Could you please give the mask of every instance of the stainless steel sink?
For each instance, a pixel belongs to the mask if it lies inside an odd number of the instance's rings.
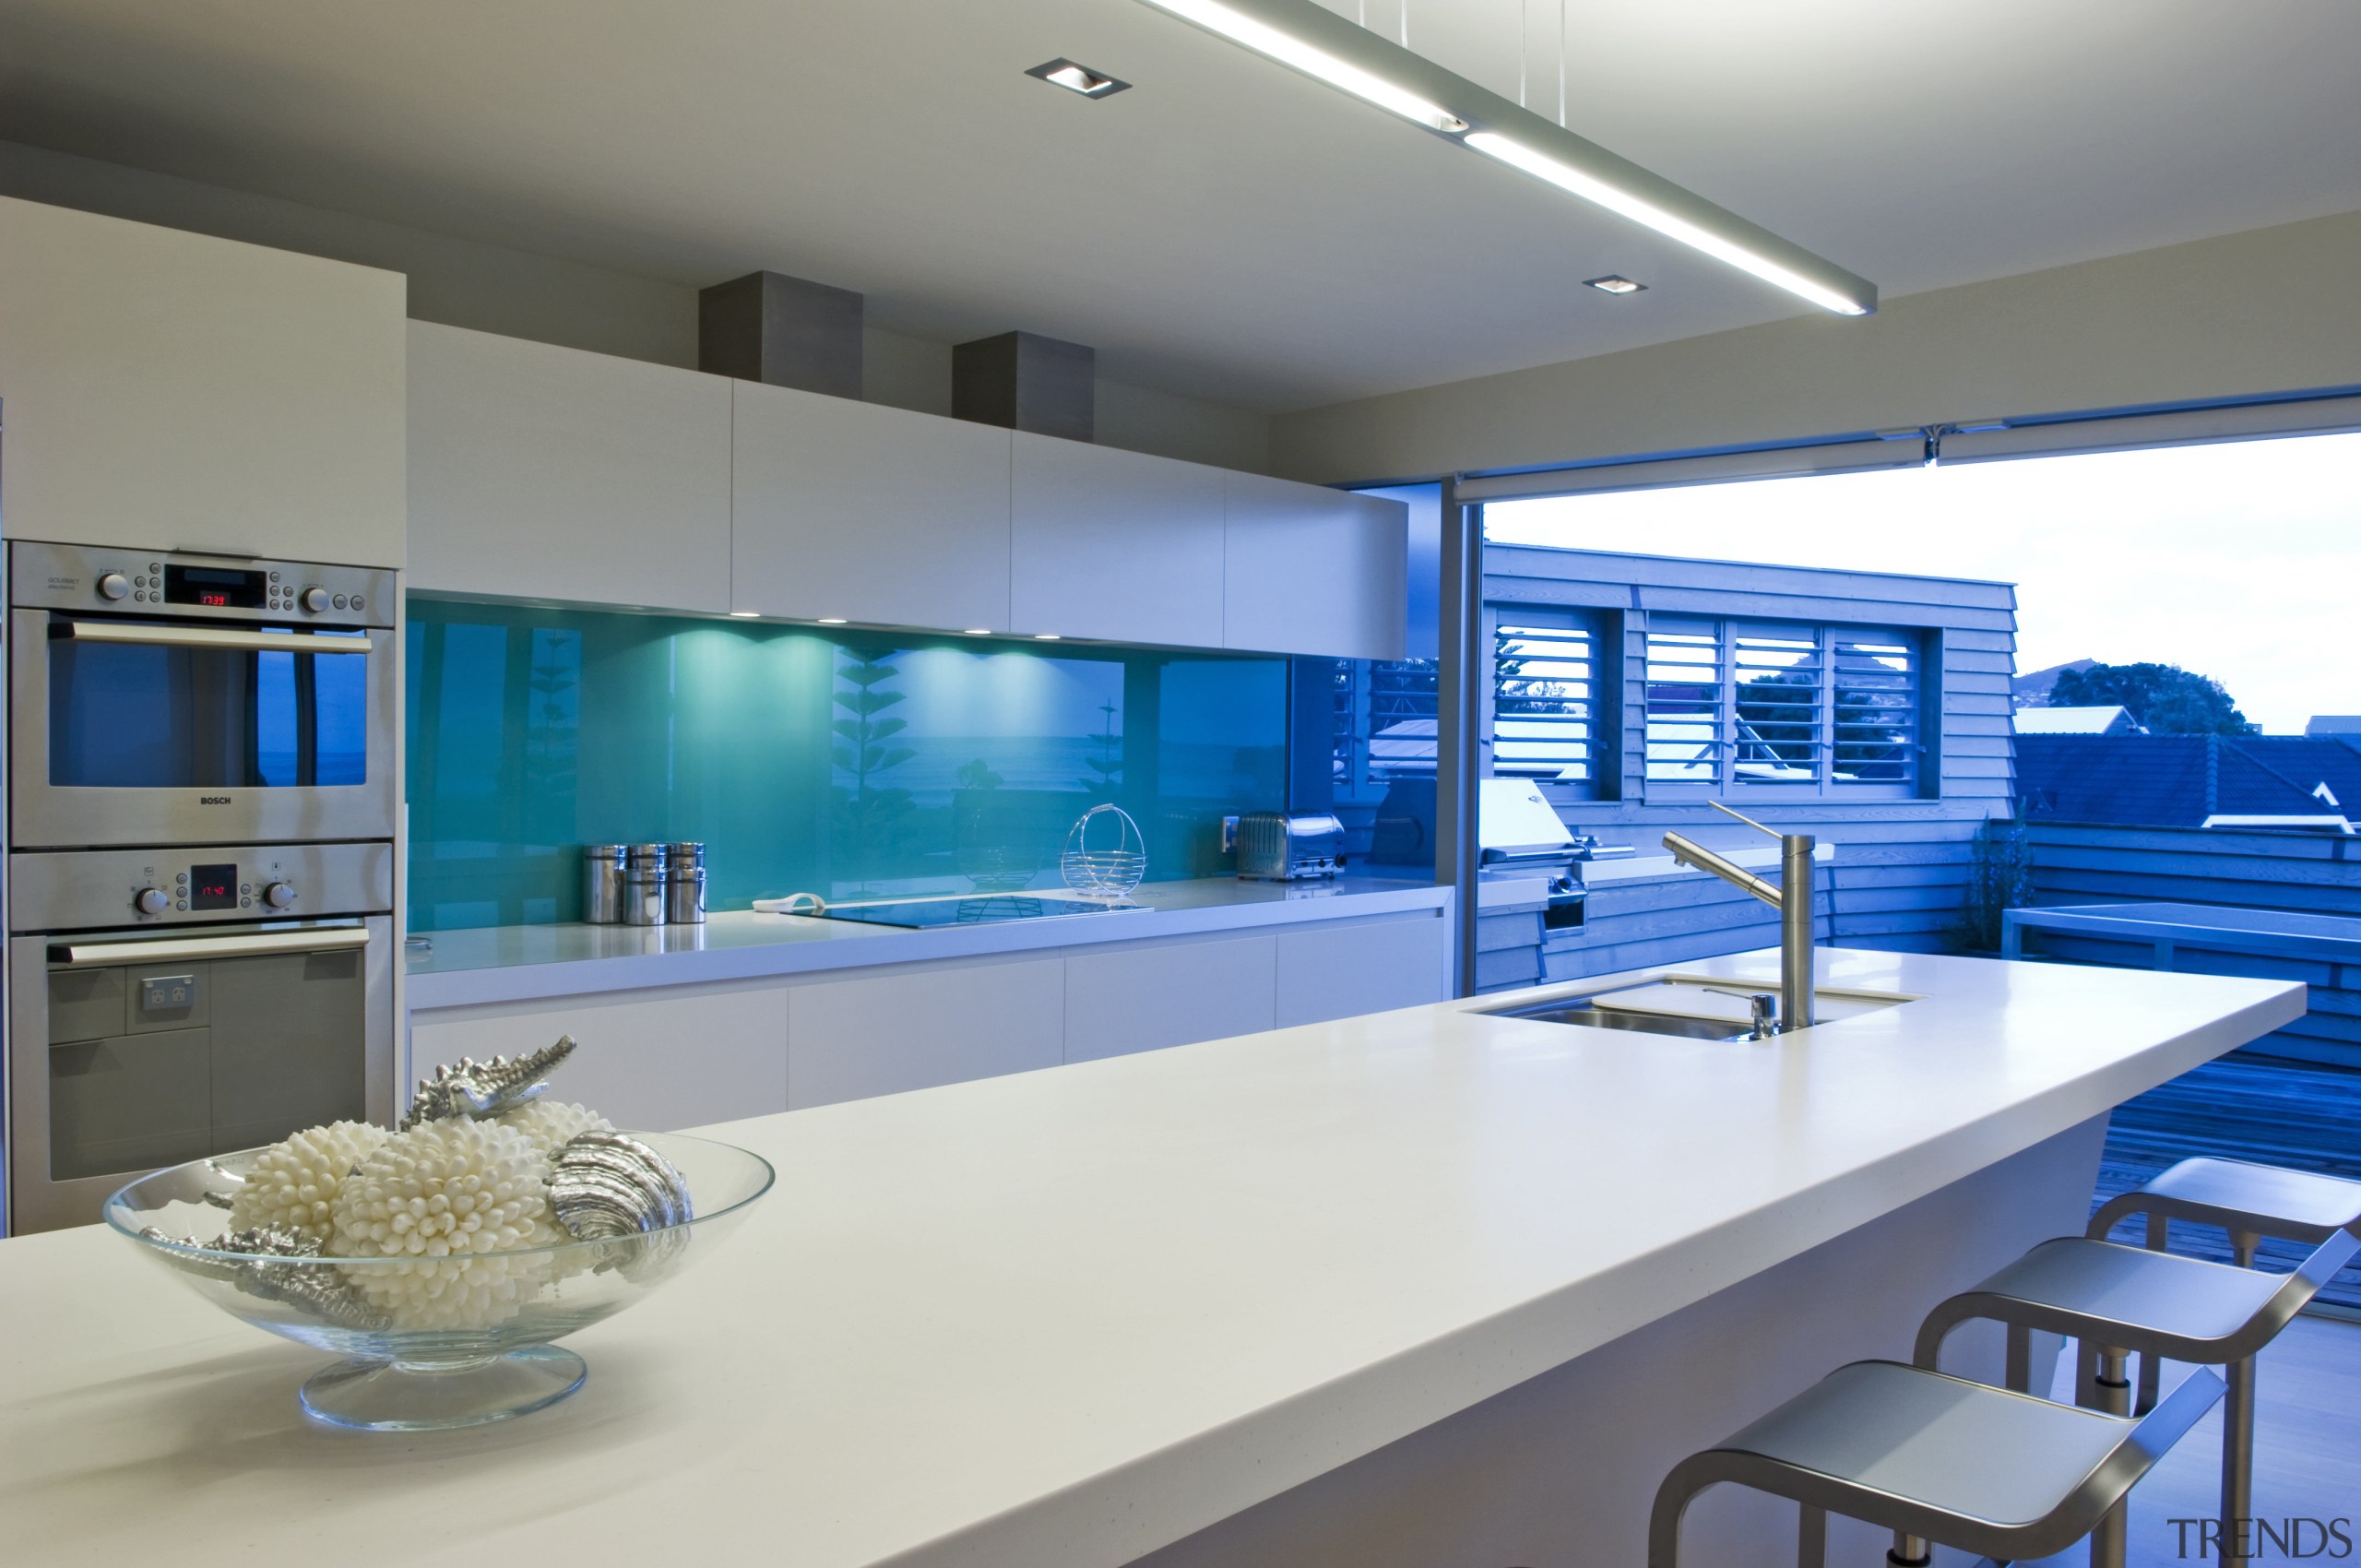
[[[1750,1039],[1747,1028],[1735,1028],[1726,1021],[1594,1007],[1584,999],[1524,1004],[1517,1007],[1478,1010],[1489,1016],[1528,1019],[1567,1025],[1722,1042],[1741,1042]]]

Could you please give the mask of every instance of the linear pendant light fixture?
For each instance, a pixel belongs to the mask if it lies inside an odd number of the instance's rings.
[[[1140,0],[1404,118],[1442,137],[1618,214],[1838,315],[1862,315],[1876,310],[1874,284],[1334,13],[1313,0]]]

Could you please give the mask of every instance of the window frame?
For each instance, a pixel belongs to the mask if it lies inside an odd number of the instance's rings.
[[[1932,656],[1939,646],[1923,628],[1682,612],[1650,615],[1636,636],[1639,670],[1624,681],[1639,709],[1638,734],[1624,770],[1637,784],[1640,799],[1650,804],[1689,804],[1717,798],[1828,803],[1917,802],[1940,790],[1939,761],[1929,735],[1929,713],[1940,711],[1940,671]],[[1834,777],[1834,754],[1840,746],[1838,646],[1867,642],[1901,646],[1908,651],[1909,776],[1900,780],[1845,780]],[[1710,636],[1714,653],[1713,740],[1703,742],[1715,749],[1714,774],[1711,779],[1672,778],[1655,775],[1654,643],[1658,636],[1701,639]],[[1809,736],[1785,735],[1770,740],[1741,735],[1741,645],[1750,641],[1765,653],[1779,646],[1798,648],[1809,643],[1815,687]],[[1808,747],[1813,752],[1811,778],[1803,780],[1747,778],[1738,773],[1741,749],[1750,744],[1786,751]]]
[[[1626,744],[1620,729],[1623,706],[1623,615],[1614,612],[1525,601],[1486,600],[1480,629],[1488,653],[1488,675],[1483,683],[1478,730],[1479,770],[1484,777],[1513,777],[1532,779],[1551,802],[1609,802],[1622,799]],[[1576,631],[1587,637],[1590,647],[1588,749],[1589,774],[1585,779],[1572,780],[1500,768],[1499,744],[1500,646],[1503,626],[1538,631]]]

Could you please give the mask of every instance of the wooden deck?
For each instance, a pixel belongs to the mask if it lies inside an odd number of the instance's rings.
[[[2361,1180],[2361,1072],[2237,1053],[2204,1065],[2118,1108],[2110,1124],[2094,1209],[2118,1193],[2130,1190],[2181,1158],[2201,1154],[2238,1158]],[[2331,1307],[2361,1313],[2361,1265],[2347,1268],[2319,1299]],[[2177,1229],[2174,1250],[2230,1261],[2225,1237],[2189,1229],[2186,1237]],[[2305,1250],[2294,1244],[2265,1242],[2260,1262],[2266,1267],[2291,1268]],[[2136,1244],[2142,1236],[2136,1220],[2118,1228],[2114,1239]],[[2361,1492],[2355,1492],[2350,1507],[2361,1516]]]

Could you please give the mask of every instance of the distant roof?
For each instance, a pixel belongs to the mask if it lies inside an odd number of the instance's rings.
[[[2029,819],[2099,824],[2198,827],[2218,817],[2320,817],[2361,811],[2361,748],[2340,737],[2023,734],[2015,743],[2018,790],[2022,813]]]
[[[2361,734],[2361,715],[2319,715],[2310,719],[2304,733],[2308,737],[2330,735]]]
[[[2012,717],[2017,734],[2084,734],[2102,735],[2131,732],[2139,729],[2125,707],[2120,705],[2019,708]]]

